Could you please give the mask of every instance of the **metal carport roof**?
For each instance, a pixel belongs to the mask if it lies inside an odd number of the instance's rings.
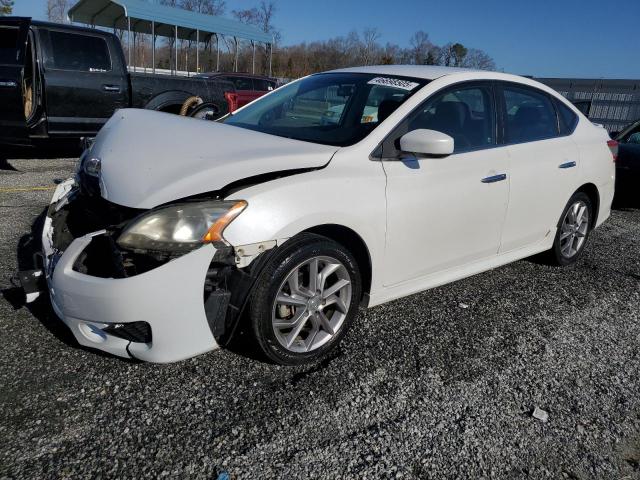
[[[151,33],[154,25],[156,35],[171,37],[175,36],[176,26],[178,39],[194,40],[197,33],[204,34],[217,34],[229,36],[256,42],[271,44],[273,40],[271,35],[263,32],[257,28],[237,21],[216,16],[199,13],[140,0],[80,0],[68,11],[68,16],[71,21],[97,26],[124,29],[128,28],[128,18],[131,22],[131,30],[137,33]]]

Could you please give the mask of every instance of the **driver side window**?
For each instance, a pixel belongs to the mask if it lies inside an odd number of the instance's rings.
[[[414,112],[409,116],[407,132],[419,129],[428,129],[445,133],[454,139],[454,153],[480,149],[495,145],[495,115],[490,86],[469,86],[448,90],[430,98]]]

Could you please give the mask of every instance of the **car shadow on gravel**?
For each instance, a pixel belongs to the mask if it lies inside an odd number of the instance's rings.
[[[25,295],[18,281],[16,275],[12,279],[13,287],[2,290],[3,298],[16,310],[25,308],[59,340],[68,345],[78,347],[78,345],[69,329],[58,319],[52,309],[47,295],[43,292],[35,302],[26,303]],[[16,253],[17,259],[18,271],[33,270],[43,267],[38,259],[41,248],[40,235],[46,214],[45,208],[32,224],[30,233],[24,235],[19,239]]]
[[[640,191],[638,188],[638,182],[640,179],[629,179],[625,180],[618,178],[616,180],[615,193],[612,208],[615,210],[625,210],[640,209]]]
[[[47,145],[46,147],[42,146],[14,146],[0,145],[0,171],[17,171],[9,162],[10,159],[45,159],[68,158],[73,158],[78,157],[81,152],[80,143],[76,140],[71,141],[57,141]]]

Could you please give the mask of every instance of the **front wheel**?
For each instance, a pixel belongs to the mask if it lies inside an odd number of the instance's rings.
[[[592,203],[588,196],[582,192],[578,192],[572,196],[564,210],[560,219],[557,230],[552,249],[548,252],[547,259],[553,264],[563,266],[569,265],[577,261],[584,249],[586,244],[592,227],[593,217]]]
[[[351,325],[357,312],[361,291],[361,280],[358,266],[352,254],[341,245],[325,237],[313,234],[302,234],[286,242],[272,257],[259,276],[250,302],[250,314],[254,334],[265,355],[274,362],[285,365],[295,365],[319,360],[336,347]]]

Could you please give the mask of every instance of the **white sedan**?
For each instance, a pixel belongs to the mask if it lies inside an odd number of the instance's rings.
[[[250,331],[267,358],[282,365],[315,361],[337,346],[351,325],[360,306],[371,307],[540,253],[551,263],[568,266],[579,258],[592,230],[609,217],[614,188],[616,146],[602,127],[593,124],[556,92],[532,80],[506,74],[424,66],[381,66],[347,69],[308,76],[268,94],[216,123],[142,110],[121,110],[112,117],[83,156],[76,176],[57,187],[42,231],[46,278],[53,307],[81,344],[122,356],[155,362],[178,361],[225,345],[241,330]]]

